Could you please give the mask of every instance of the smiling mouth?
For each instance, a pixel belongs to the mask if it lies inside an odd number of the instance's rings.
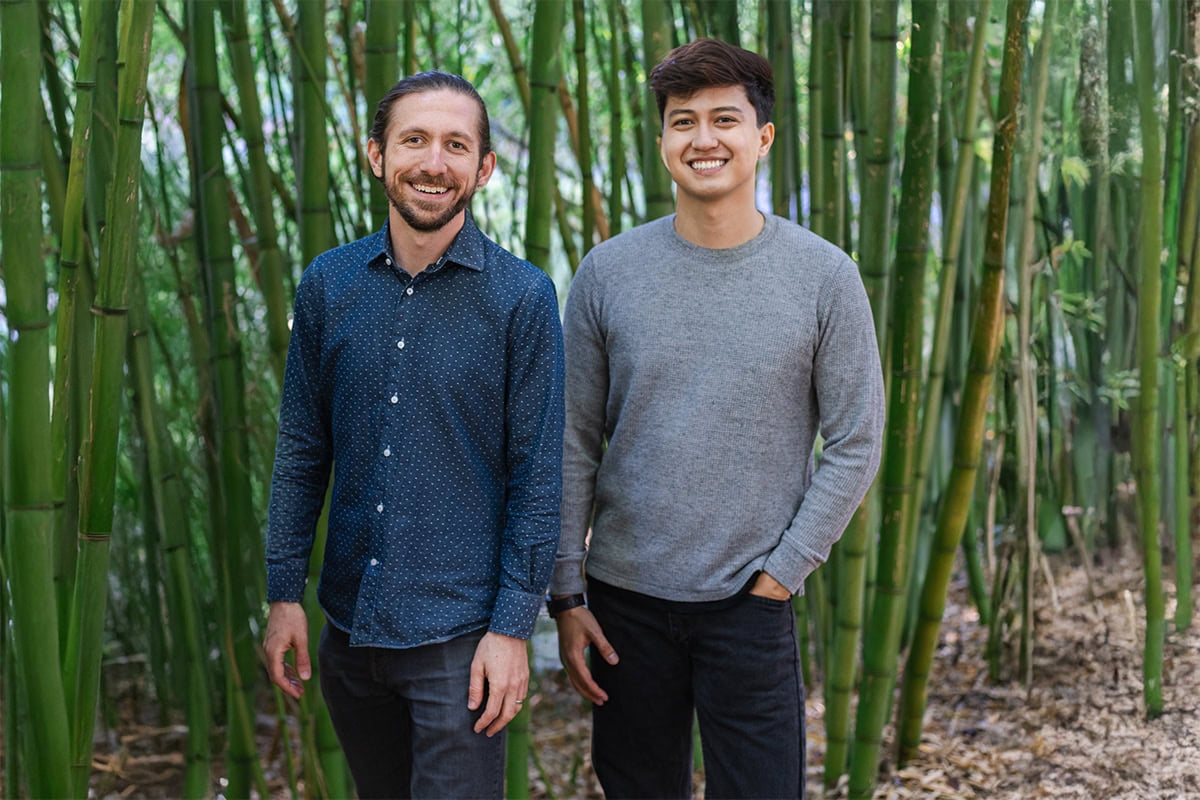
[[[728,161],[724,160],[702,160],[691,162],[689,165],[693,170],[700,171],[715,169],[723,166]]]
[[[411,183],[410,185],[419,193],[431,195],[441,195],[446,193],[449,191],[449,187],[426,184]]]

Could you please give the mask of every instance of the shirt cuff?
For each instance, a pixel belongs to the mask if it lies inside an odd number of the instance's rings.
[[[267,565],[267,602],[302,602],[307,581],[307,564],[294,564],[281,563]]]
[[[520,639],[529,639],[532,635],[537,616],[544,600],[543,595],[523,592],[517,590],[501,587],[496,598],[488,631]]]

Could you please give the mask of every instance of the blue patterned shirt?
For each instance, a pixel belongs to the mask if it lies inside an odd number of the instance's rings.
[[[559,534],[563,408],[563,351],[556,293],[547,275],[488,240],[468,213],[463,228],[443,257],[413,278],[392,261],[388,228],[320,255],[306,270],[298,287],[285,375],[267,529],[268,601],[301,601],[316,527],[333,466],[332,500],[318,598],[331,623],[351,634],[351,644],[399,648],[444,641],[480,628],[528,639],[552,570]]]

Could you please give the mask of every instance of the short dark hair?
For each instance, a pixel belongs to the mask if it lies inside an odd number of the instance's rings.
[[[491,152],[490,127],[489,117],[484,102],[473,85],[461,76],[439,71],[427,71],[405,77],[396,83],[383,97],[379,102],[369,136],[382,147],[384,147],[393,104],[399,99],[407,95],[430,91],[449,90],[465,95],[475,100],[479,110],[478,134],[479,138],[481,159]]]
[[[701,38],[671,50],[650,74],[650,84],[655,95],[660,115],[663,119],[668,98],[674,96],[686,99],[703,89],[714,87],[742,86],[751,105],[755,108],[758,127],[764,126],[770,119],[775,99],[772,70],[769,62],[760,55],[717,39]]]

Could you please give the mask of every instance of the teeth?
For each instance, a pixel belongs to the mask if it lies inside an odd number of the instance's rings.
[[[701,170],[714,169],[719,167],[726,163],[724,160],[708,160],[704,161],[695,161],[691,163],[691,167],[696,170]]]
[[[419,192],[430,194],[442,194],[448,191],[447,187],[443,187],[421,184],[414,184],[411,185]]]

